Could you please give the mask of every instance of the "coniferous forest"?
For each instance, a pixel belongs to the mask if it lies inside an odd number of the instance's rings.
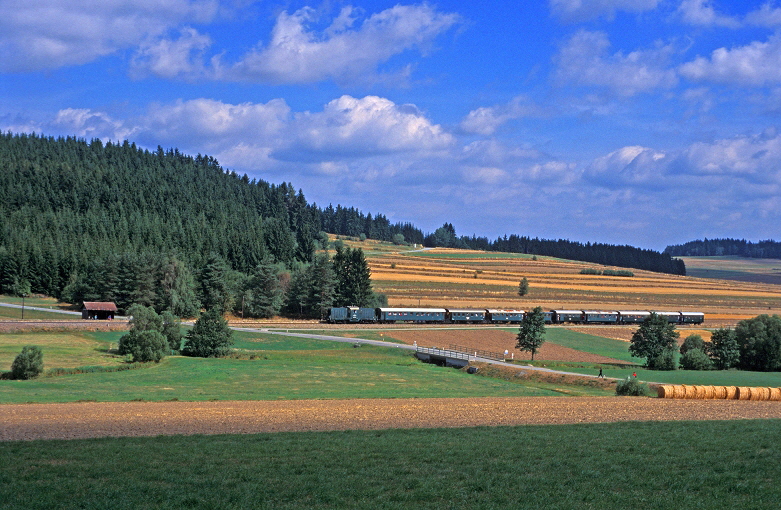
[[[113,301],[124,311],[134,302],[184,316],[195,316],[201,307],[218,307],[244,316],[263,317],[282,313],[319,318],[328,307],[347,305],[371,306],[384,301],[371,291],[369,273],[361,251],[339,246],[333,257],[321,250],[330,246],[325,232],[387,241],[541,254],[677,274],[686,273],[682,263],[666,254],[629,247],[542,240],[513,236],[490,242],[485,238],[457,236],[450,223],[427,235],[409,223],[392,224],[383,214],[364,214],[354,208],[330,205],[323,209],[307,202],[301,191],[286,183],[276,185],[224,170],[213,157],[184,155],[175,149],[143,150],[131,142],[115,143],[8,133],[0,135],[0,293],[18,293],[20,287],[75,303],[83,301]],[[345,281],[346,275],[357,275],[358,281]]]

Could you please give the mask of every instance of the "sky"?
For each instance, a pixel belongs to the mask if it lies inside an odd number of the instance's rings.
[[[287,181],[320,206],[342,204],[431,232],[449,221],[460,235],[498,237],[505,234],[630,245],[653,249],[703,238],[780,239],[781,204],[781,2],[709,0],[573,0],[415,3],[374,1],[129,0],[0,0],[0,130],[131,142],[154,151],[158,146],[214,156],[224,168],[277,184]]]

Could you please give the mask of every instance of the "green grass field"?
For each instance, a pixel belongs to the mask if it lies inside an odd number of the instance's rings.
[[[0,443],[0,499],[5,509],[111,508],[116,509],[157,508],[233,509],[246,508],[317,509],[446,509],[457,508],[610,509],[614,508],[693,509],[727,508],[776,509],[781,495],[781,441],[781,420],[718,422],[667,422],[540,426],[285,433],[233,436],[184,436]]]
[[[472,376],[458,370],[420,363],[407,351],[391,348],[364,346],[356,348],[351,344],[239,332],[236,343],[243,359],[206,359],[175,356],[167,357],[159,364],[150,364],[139,369],[116,372],[85,373],[52,377],[41,377],[26,381],[0,380],[0,403],[41,402],[164,400],[245,400],[434,397],[516,396],[561,396],[561,384],[530,383]],[[30,335],[0,335],[8,347],[7,368],[21,346],[35,343],[43,348],[45,368],[57,367],[47,363],[47,353],[51,350],[53,359],[68,359],[69,354],[60,352],[63,336],[48,333],[52,345],[47,347],[47,334]],[[106,343],[117,340],[121,333],[85,333],[86,351],[97,349],[98,356],[107,356],[115,365],[117,357],[105,352]],[[570,395],[609,395],[606,390],[574,386]],[[67,366],[84,366],[86,363],[75,362]]]

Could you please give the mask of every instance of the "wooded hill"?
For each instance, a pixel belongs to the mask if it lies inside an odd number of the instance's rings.
[[[754,243],[743,239],[711,239],[690,241],[681,245],[668,246],[663,252],[672,256],[736,256],[754,258],[781,258],[781,242],[770,240],[765,240]]]
[[[115,143],[8,133],[0,135],[0,293],[19,293],[20,289],[54,296],[73,302],[84,300],[112,300],[122,309],[135,302],[188,315],[206,302],[248,305],[244,284],[277,278],[284,287],[301,291],[302,283],[293,280],[314,262],[316,250],[325,246],[324,232],[389,241],[531,253],[679,274],[686,272],[681,262],[656,252],[629,247],[540,240],[514,236],[490,243],[486,238],[457,237],[451,223],[426,236],[412,224],[391,224],[383,214],[366,215],[352,207],[331,206],[321,209],[290,184],[275,185],[224,170],[213,157],[184,155],[175,149],[146,151],[129,142]],[[288,310],[322,310],[327,300],[314,305],[311,288],[309,297],[286,296]],[[215,273],[232,282],[220,292],[233,292],[233,298],[208,296],[214,287],[207,288]]]

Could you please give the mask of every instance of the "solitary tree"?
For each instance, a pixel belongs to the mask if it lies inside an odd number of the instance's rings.
[[[531,352],[532,358],[532,362],[537,351],[544,343],[545,321],[545,317],[541,307],[535,307],[531,312],[526,314],[520,324],[520,329],[517,338],[516,348],[525,351]]]
[[[646,366],[651,369],[664,370],[675,370],[675,349],[679,335],[674,326],[663,316],[652,313],[643,322],[631,338],[629,351],[632,356],[646,359]]]
[[[216,308],[205,311],[196,322],[193,328],[186,336],[186,341],[181,353],[187,356],[202,357],[223,357],[230,353],[231,348],[233,344],[232,334],[232,330],[228,327],[227,322]]]
[[[739,367],[745,370],[768,371],[781,371],[781,316],[763,314],[754,318],[740,321],[735,328],[735,333],[740,352]]]
[[[36,346],[24,346],[20,354],[13,360],[11,368],[11,377],[14,379],[20,379],[24,380],[34,378],[41,374],[43,370],[43,354],[41,349]]]
[[[523,277],[519,284],[518,295],[522,297],[523,297],[527,295],[529,291],[529,285],[528,281],[526,277]]]

